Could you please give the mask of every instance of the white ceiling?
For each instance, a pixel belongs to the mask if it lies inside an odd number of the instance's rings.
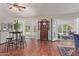
[[[77,3],[69,3],[71,4],[65,3],[25,3],[24,5],[27,7],[26,10],[25,10],[22,12],[13,12],[8,9],[10,5],[5,3],[1,3],[0,6],[0,17],[5,17],[12,16],[16,17],[17,16],[24,17],[37,16],[50,16],[54,17],[59,16],[64,16],[62,17],[67,16],[78,16],[79,14],[79,4]]]

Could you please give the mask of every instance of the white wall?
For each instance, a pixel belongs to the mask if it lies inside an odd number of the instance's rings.
[[[51,18],[47,18],[39,17],[36,17],[32,18],[20,18],[20,20],[24,20],[25,24],[26,25],[30,26],[30,34],[31,32],[30,37],[37,39],[40,39],[40,31],[38,29],[38,21],[40,21],[42,19],[47,19],[49,22],[49,28],[50,28],[48,32],[49,36],[48,34],[48,39],[51,40],[51,31],[50,33],[51,29],[50,25],[51,26],[50,24],[52,23],[50,22],[51,20]],[[34,26],[36,26],[36,32],[34,32]],[[26,36],[27,36],[27,35],[26,34]]]
[[[25,25],[30,26],[30,34],[29,32],[30,38],[40,39],[39,38],[38,33],[39,35],[38,30],[38,19],[36,18],[24,18],[21,20],[24,20],[25,24]],[[36,26],[36,32],[34,32],[34,26]],[[27,35],[26,34],[26,36],[27,36]]]
[[[22,26],[20,30],[22,30],[24,35],[27,36],[25,32],[25,25],[30,25],[30,38],[40,39],[40,33],[38,29],[38,21],[40,21],[42,19],[47,19],[49,22],[49,28],[50,28],[48,32],[48,39],[51,40],[51,31],[50,33],[51,29],[50,25],[51,23],[50,24],[51,18],[45,17],[32,17],[30,18],[17,18],[20,20],[18,21],[22,23]],[[3,23],[14,23],[14,20],[18,19],[14,17],[8,17],[6,18],[4,17],[0,19],[0,26],[2,22]],[[5,33],[4,32],[0,32],[3,33],[0,35],[1,37],[1,42],[5,42],[7,37],[8,37],[10,36],[5,34],[5,36],[3,35],[1,35]],[[36,32],[34,32],[34,26],[36,26]],[[4,36],[4,40],[3,38]],[[8,32],[7,31],[7,33],[8,33]]]
[[[40,34],[38,28],[38,21],[40,21],[42,19],[47,19],[49,22],[49,28],[50,28],[48,32],[48,39],[51,40],[51,27],[50,23],[51,24],[50,20],[51,22],[51,18],[52,18],[52,26],[53,24],[52,31],[53,32],[52,35],[53,39],[52,40],[58,40],[57,37],[57,35],[56,36],[55,38],[54,35],[54,31],[56,34],[58,33],[57,30],[58,27],[56,27],[60,24],[69,24],[73,26],[74,26],[74,22],[72,21],[75,19],[69,19],[71,18],[67,19],[69,18],[65,19],[67,18],[61,19],[63,18],[59,18],[46,17],[31,17],[27,18],[18,18],[21,23],[22,21],[23,27],[22,28],[25,35],[26,33],[25,34],[25,29],[24,25],[30,25],[31,26],[30,29],[30,35],[31,33],[30,37],[32,38],[39,39],[40,36],[38,35]],[[0,24],[3,23],[7,23],[12,22],[17,19],[14,17],[8,17],[6,18],[4,17],[0,19]],[[36,32],[34,32],[34,26],[36,26]],[[54,27],[55,25],[55,29]],[[27,36],[27,35],[26,34],[26,36]],[[1,39],[2,41],[2,38]]]
[[[0,34],[0,43],[2,43],[6,42],[6,38],[10,37],[9,36],[9,32],[7,31],[1,31]],[[7,17],[3,17],[1,18],[0,16],[0,31],[1,29],[1,24],[4,23],[12,23],[14,19],[14,18],[9,17],[5,18]]]

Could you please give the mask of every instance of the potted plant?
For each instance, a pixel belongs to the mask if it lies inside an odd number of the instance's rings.
[[[14,29],[15,31],[19,31],[19,27],[20,25],[18,21],[19,20],[15,20]]]

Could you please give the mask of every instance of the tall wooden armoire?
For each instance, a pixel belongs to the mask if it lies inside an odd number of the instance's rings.
[[[48,35],[49,23],[46,19],[42,19],[44,20],[39,21],[39,25],[40,35],[40,39],[41,41],[45,41],[48,40]]]

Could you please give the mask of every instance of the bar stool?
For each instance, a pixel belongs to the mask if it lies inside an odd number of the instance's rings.
[[[20,49],[21,47],[24,48],[25,38],[24,36],[21,36],[21,39],[19,39]]]
[[[8,50],[12,48],[13,50],[14,44],[14,43],[12,39],[13,38],[7,38],[6,43],[6,48],[8,53]]]

